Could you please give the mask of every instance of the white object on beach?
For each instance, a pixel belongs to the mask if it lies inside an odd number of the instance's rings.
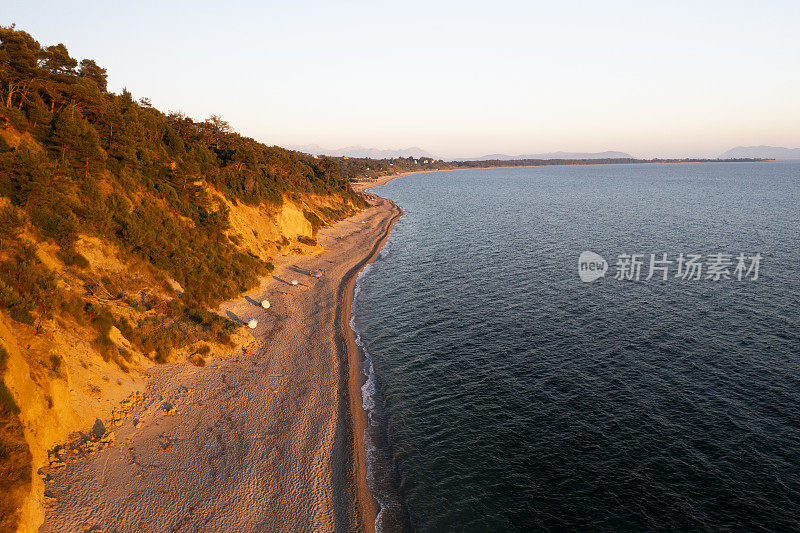
[[[251,329],[255,329],[256,328],[258,323],[256,319],[250,319],[248,323],[248,327]]]
[[[263,300],[261,304],[261,305],[264,309],[268,309],[270,306],[270,302],[267,300]]]
[[[297,285],[299,283],[297,279],[292,279],[291,282],[292,285]]]

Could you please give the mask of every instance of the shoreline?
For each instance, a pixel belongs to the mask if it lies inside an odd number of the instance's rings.
[[[103,530],[160,530],[191,531],[197,529],[319,531],[374,531],[378,505],[367,484],[364,436],[367,420],[361,397],[361,354],[349,325],[354,286],[359,272],[378,255],[402,211],[393,201],[373,196],[372,206],[317,233],[325,251],[317,255],[293,255],[277,257],[272,275],[262,279],[260,287],[220,306],[219,312],[241,322],[257,319],[257,328],[245,330],[253,337],[248,349],[211,358],[204,368],[183,362],[153,367],[144,400],[114,427],[115,441],[91,453],[70,454],[62,468],[48,470],[46,519],[40,531]],[[328,273],[320,279],[309,276],[309,270],[324,267]],[[272,302],[268,311],[260,307],[262,298]]]
[[[349,399],[344,419],[350,421],[350,431],[353,441],[353,457],[356,506],[360,514],[363,531],[374,532],[379,506],[368,484],[367,475],[365,436],[367,424],[367,414],[363,407],[361,389],[366,379],[362,370],[363,354],[355,342],[355,333],[350,326],[350,321],[355,284],[360,272],[377,257],[389,236],[396,221],[405,214],[403,210],[393,202],[387,199],[383,199],[390,207],[392,214],[387,223],[386,229],[374,245],[368,255],[348,272],[344,279],[339,292],[339,301],[337,307],[338,344],[342,358],[346,363],[347,385],[347,395]]]
[[[531,165],[507,165],[485,166],[463,167],[439,169],[426,169],[406,171],[394,174],[387,175],[376,177],[374,182],[351,182],[350,185],[355,191],[364,193],[368,189],[384,185],[396,178],[415,174],[428,173],[447,172],[465,170],[484,170],[518,168],[556,167],[561,166],[598,166],[603,165],[607,166],[622,165],[653,164],[694,164],[717,163],[752,163],[775,162],[775,159],[762,159],[753,161],[710,160],[696,161],[663,161],[647,160],[625,163],[596,163],[592,162],[580,163],[551,164]]]

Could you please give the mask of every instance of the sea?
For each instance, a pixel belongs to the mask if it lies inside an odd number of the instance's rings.
[[[379,256],[358,278],[351,323],[363,352],[363,403],[369,417],[366,439],[369,483],[381,507],[377,531],[800,531],[800,162],[763,162],[559,166],[446,171],[408,175],[371,190],[405,209]]]

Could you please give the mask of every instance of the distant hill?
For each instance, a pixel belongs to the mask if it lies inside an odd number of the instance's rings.
[[[491,154],[472,159],[477,161],[498,160],[544,159],[624,159],[633,158],[631,154],[615,151],[608,151],[595,153],[567,152],[560,151],[558,152],[553,152],[534,154],[523,154],[514,156],[503,154]]]
[[[328,149],[315,144],[306,144],[308,145],[291,146],[288,148],[301,152],[316,155],[325,155],[335,157],[340,157],[344,156],[354,158],[388,159],[400,157],[412,157],[416,158],[423,157],[434,159],[438,159],[438,157],[425,150],[418,147],[412,147],[404,149],[393,150],[389,149],[384,150],[359,146],[352,146],[336,149]]]
[[[419,147],[393,150],[389,149],[384,150],[359,146],[352,146],[336,149],[330,149],[314,144],[288,146],[289,149],[309,154],[337,157],[384,159],[413,157],[418,158],[423,157],[438,160],[439,157]],[[534,160],[561,159],[568,160],[591,159],[633,159],[633,156],[627,153],[616,151],[609,151],[593,153],[559,151],[546,153],[514,155],[500,154],[490,154],[475,158],[463,158],[451,159],[456,161],[520,160],[527,159]]]
[[[754,158],[777,159],[800,159],[800,148],[793,148],[766,146],[739,146],[727,151],[719,156],[722,158]]]

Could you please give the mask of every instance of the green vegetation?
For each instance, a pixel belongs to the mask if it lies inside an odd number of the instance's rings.
[[[10,392],[6,387],[4,383],[0,383],[0,417],[4,416],[15,415],[19,413],[19,409]]]
[[[6,369],[9,356],[6,350],[3,346],[0,346],[0,417],[11,415],[15,415],[19,413],[19,408],[13,398],[13,397],[6,387],[2,377]]]
[[[71,57],[63,44],[42,46],[28,34],[13,27],[0,27],[0,166],[0,193],[13,204],[0,215],[0,243],[14,237],[13,232],[27,220],[40,238],[59,244],[61,257],[67,265],[85,269],[87,261],[73,250],[79,233],[95,234],[109,240],[167,273],[185,288],[184,301],[200,308],[231,297],[252,286],[270,267],[264,262],[238,249],[225,234],[229,226],[229,211],[212,197],[211,186],[235,203],[280,205],[284,197],[308,194],[335,196],[360,207],[364,201],[349,188],[344,170],[330,158],[319,159],[276,147],[269,147],[233,132],[228,123],[215,115],[200,123],[178,112],[165,114],[155,109],[145,97],[136,102],[128,90],[116,95],[106,89],[106,71],[89,58],[79,61]],[[4,274],[0,306],[13,310],[16,319],[31,322],[30,312],[42,310],[43,292],[52,292],[43,279],[9,282]],[[32,259],[23,253],[14,266]]]
[[[3,495],[0,499],[0,531],[13,531],[19,519],[19,504],[30,489],[31,479],[31,455],[23,433],[23,428],[18,415],[20,411],[10,392],[6,387],[3,378],[6,369],[8,354],[4,347],[0,346],[0,491]]]
[[[33,325],[34,319],[32,312],[36,312],[39,316],[48,317],[52,315],[53,308],[61,302],[61,293],[57,287],[54,274],[39,260],[32,245],[16,241],[10,242],[6,240],[4,251],[12,251],[13,256],[0,262],[0,307],[8,309],[10,317],[22,323]]]
[[[304,215],[307,220],[311,223],[312,227],[312,234],[316,235],[317,232],[324,224],[323,220],[315,213],[311,211],[304,210]]]
[[[230,205],[279,205],[288,197],[304,207],[314,228],[350,214],[367,203],[349,187],[350,174],[331,158],[321,159],[261,143],[233,132],[229,124],[216,115],[199,122],[179,112],[162,113],[145,98],[136,100],[129,91],[109,92],[106,71],[91,59],[75,60],[63,44],[42,45],[26,32],[0,26],[0,309],[17,323],[35,327],[35,334],[49,334],[41,319],[55,318],[54,324],[90,332],[88,339],[105,360],[115,362],[126,372],[133,353],[113,341],[116,326],[136,350],[160,362],[169,361],[171,352],[199,342],[228,344],[239,325],[207,309],[252,287],[273,265],[247,252],[230,229]],[[14,531],[20,502],[30,490],[31,460],[14,397],[0,380],[0,531]],[[122,272],[91,264],[78,250],[81,236],[96,237],[116,253],[123,264]],[[63,379],[68,368],[60,353],[33,354],[54,379]],[[201,367],[213,348],[203,343],[190,360]],[[317,215],[315,203],[342,206]],[[0,378],[3,374],[8,354],[0,347]],[[53,255],[65,266],[54,270]],[[172,280],[184,289],[178,298]]]
[[[370,179],[382,176],[405,172],[443,170],[454,168],[454,163],[428,158],[417,158],[409,157],[403,158],[381,159],[377,160],[373,159],[336,157],[332,158],[342,168],[345,175],[350,179],[356,180],[366,178]]]
[[[423,172],[469,168],[525,167],[542,166],[654,163],[715,162],[719,161],[734,162],[746,162],[763,161],[760,159],[702,159],[692,158],[670,159],[644,159],[622,158],[588,159],[507,159],[450,161],[438,160],[427,157],[415,158],[411,157],[386,159],[379,159],[336,157],[332,159],[342,168],[345,176],[352,181],[357,181],[374,179],[379,177],[407,172]]]
[[[155,359],[160,362],[166,361],[173,350],[204,340],[225,344],[231,342],[231,334],[240,327],[237,323],[203,309],[187,307],[176,300],[160,304],[158,309],[159,313],[149,315],[139,320],[134,325],[122,317],[115,325],[137,350],[146,354],[155,352]],[[204,355],[210,351],[210,347],[206,346],[199,351]]]

